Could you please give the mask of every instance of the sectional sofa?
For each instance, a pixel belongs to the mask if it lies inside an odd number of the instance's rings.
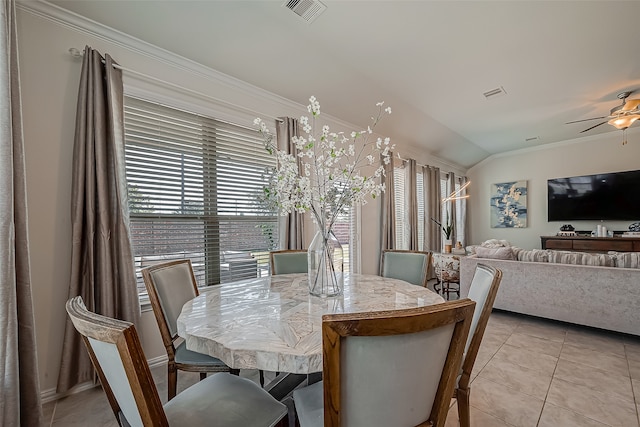
[[[483,250],[469,256],[461,257],[461,296],[466,298],[476,265],[480,262],[501,269],[504,274],[493,308],[640,336],[640,253],[619,253],[599,254],[546,250],[525,251],[519,248],[493,248],[494,252]]]

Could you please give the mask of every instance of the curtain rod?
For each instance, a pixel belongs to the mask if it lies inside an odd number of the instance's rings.
[[[113,63],[113,67],[127,73],[129,73],[174,89],[194,95],[212,100],[219,104],[223,104],[229,107],[241,110],[247,113],[263,117],[268,117],[281,123],[285,121],[282,119],[265,114],[259,113],[242,106],[218,99],[213,97],[191,89],[185,88],[174,83],[169,82],[144,73],[133,70],[122,66],[116,63]],[[76,48],[72,47],[67,50],[71,56],[76,59],[84,57],[84,49],[81,51]],[[104,64],[104,59],[101,60]]]

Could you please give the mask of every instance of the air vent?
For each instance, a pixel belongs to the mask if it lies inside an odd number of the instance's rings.
[[[493,98],[501,96],[506,95],[506,92],[503,87],[499,87],[483,93],[483,95],[488,99]]]
[[[315,0],[289,0],[284,3],[283,6],[291,10],[310,24],[321,14],[325,11],[327,7],[319,1]]]

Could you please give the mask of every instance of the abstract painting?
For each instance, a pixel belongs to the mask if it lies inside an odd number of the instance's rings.
[[[492,228],[523,228],[527,226],[527,181],[513,181],[504,183],[492,184],[491,197],[491,210],[490,215]]]

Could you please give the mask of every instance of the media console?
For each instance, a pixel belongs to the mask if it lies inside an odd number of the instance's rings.
[[[576,251],[589,252],[605,252],[609,251],[628,252],[640,252],[640,237],[599,237],[577,236],[541,236],[541,245],[542,249],[552,249]]]

